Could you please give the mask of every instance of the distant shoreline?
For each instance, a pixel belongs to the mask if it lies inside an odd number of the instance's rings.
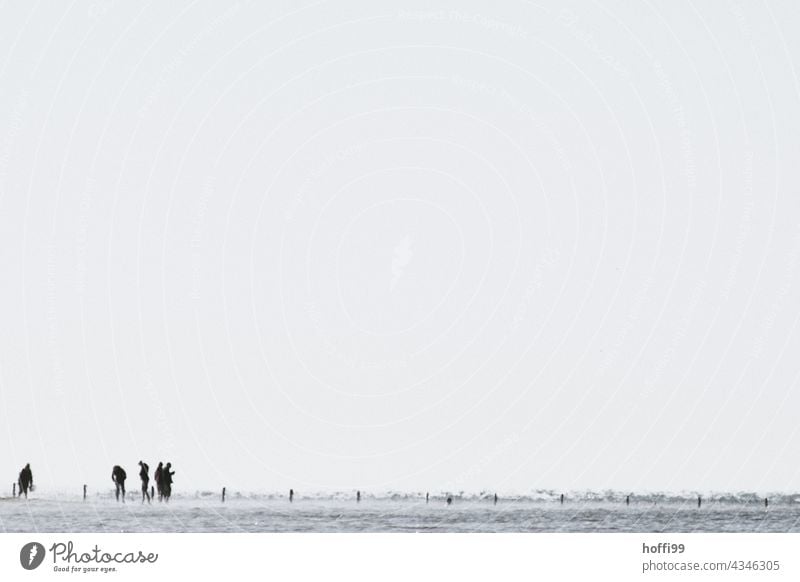
[[[668,503],[672,504],[695,503],[699,496],[704,504],[718,504],[723,503],[740,504],[763,503],[767,498],[770,505],[800,504],[800,492],[770,492],[766,493],[742,492],[702,492],[626,493],[614,491],[601,492],[587,491],[564,491],[563,503],[593,503],[616,504]],[[481,492],[477,493],[436,491],[428,493],[428,502],[444,503],[448,496],[458,502],[493,503],[495,492]],[[538,503],[562,503],[560,492],[544,491],[524,494],[507,494],[497,493],[497,502]],[[360,501],[395,501],[426,502],[426,492],[373,492],[361,490]],[[289,501],[288,492],[263,491],[238,491],[227,487],[226,502],[238,500],[269,501]],[[295,490],[294,502],[307,501],[337,501],[357,503],[356,491],[318,492],[305,492]],[[45,492],[38,491],[29,495],[28,501],[44,500],[49,501],[83,501],[81,492],[72,493],[64,490]],[[221,500],[221,491],[200,490],[196,491],[176,491],[173,495],[173,500]],[[110,487],[99,490],[89,490],[86,500],[114,498],[114,491]],[[141,502],[140,492],[133,490],[127,493],[127,503]],[[2,494],[0,501],[26,501],[24,497],[14,497]]]

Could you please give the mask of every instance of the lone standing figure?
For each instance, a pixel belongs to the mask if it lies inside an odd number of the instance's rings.
[[[18,496],[24,495],[27,500],[28,492],[33,490],[33,479],[30,464],[26,464],[24,468],[20,471],[18,481],[19,489]]]
[[[139,474],[142,484],[142,503],[145,503],[145,498],[149,504],[151,502],[151,498],[149,490],[149,468],[148,464],[140,460],[139,462],[140,470]]]

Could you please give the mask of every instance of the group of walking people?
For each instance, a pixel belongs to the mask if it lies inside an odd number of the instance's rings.
[[[164,464],[160,461],[153,475],[155,486],[150,486],[149,465],[141,460],[137,463],[140,467],[139,476],[141,480],[142,504],[146,500],[149,504],[155,496],[157,490],[159,501],[169,501],[171,496],[174,471],[170,462]],[[27,500],[29,490],[33,492],[33,480],[32,471],[28,462],[20,472],[17,481],[17,496],[24,495]],[[115,497],[118,502],[121,496],[124,503],[126,494],[125,483],[127,476],[126,472],[120,465],[113,465],[111,477],[115,485]]]
[[[150,485],[149,465],[141,460],[138,463],[140,468],[139,475],[141,481],[142,503],[146,501],[150,504],[155,495],[157,490],[159,501],[170,501],[173,479],[175,472],[171,470],[172,465],[168,461],[165,466],[163,462],[159,462],[154,472],[153,477],[155,483],[155,487]],[[124,469],[120,465],[115,465],[112,469],[111,479],[115,484],[115,497],[118,502],[120,499],[120,494],[124,503],[126,494],[125,487],[125,482],[127,475]]]

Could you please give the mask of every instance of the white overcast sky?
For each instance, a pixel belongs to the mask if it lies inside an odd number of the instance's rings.
[[[5,2],[0,7],[0,470],[9,489],[23,463],[31,462],[40,490],[110,487],[110,466],[121,463],[135,480],[137,460],[174,462],[178,492],[227,486],[230,490],[528,490],[541,488],[651,490],[796,490],[800,485],[800,177],[800,8],[791,0],[768,2],[362,2]]]

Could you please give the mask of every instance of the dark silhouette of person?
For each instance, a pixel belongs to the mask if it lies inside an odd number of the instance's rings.
[[[125,481],[127,477],[125,470],[117,464],[112,469],[111,479],[115,484],[115,497],[118,502],[120,497],[120,491],[122,494],[122,501],[125,502]]]
[[[494,505],[496,505],[498,501],[498,497],[496,493],[494,495]]]
[[[176,473],[173,471],[171,471],[171,463],[167,462],[162,471],[161,476],[163,495],[165,501],[169,501],[171,494],[172,483],[173,481],[172,476]]]
[[[26,464],[24,468],[20,471],[18,479],[19,491],[18,496],[24,495],[27,500],[28,492],[33,490],[33,479],[30,464]]]
[[[357,502],[360,502],[361,498],[361,492],[359,491],[357,491]]]
[[[294,493],[293,489],[290,489],[289,496],[289,501],[291,502],[293,501]]]
[[[158,495],[159,502],[163,500],[163,489],[162,485],[163,479],[163,462],[159,462],[157,467],[154,472],[154,478]]]
[[[448,495],[446,499],[446,501],[447,505],[451,505],[453,501],[453,499],[451,495]]]
[[[429,494],[430,493],[426,492],[426,503],[430,502],[429,501]]]
[[[142,503],[145,503],[145,498],[149,504],[151,500],[149,489],[149,465],[140,460],[138,463],[140,467],[139,475],[142,483]]]

